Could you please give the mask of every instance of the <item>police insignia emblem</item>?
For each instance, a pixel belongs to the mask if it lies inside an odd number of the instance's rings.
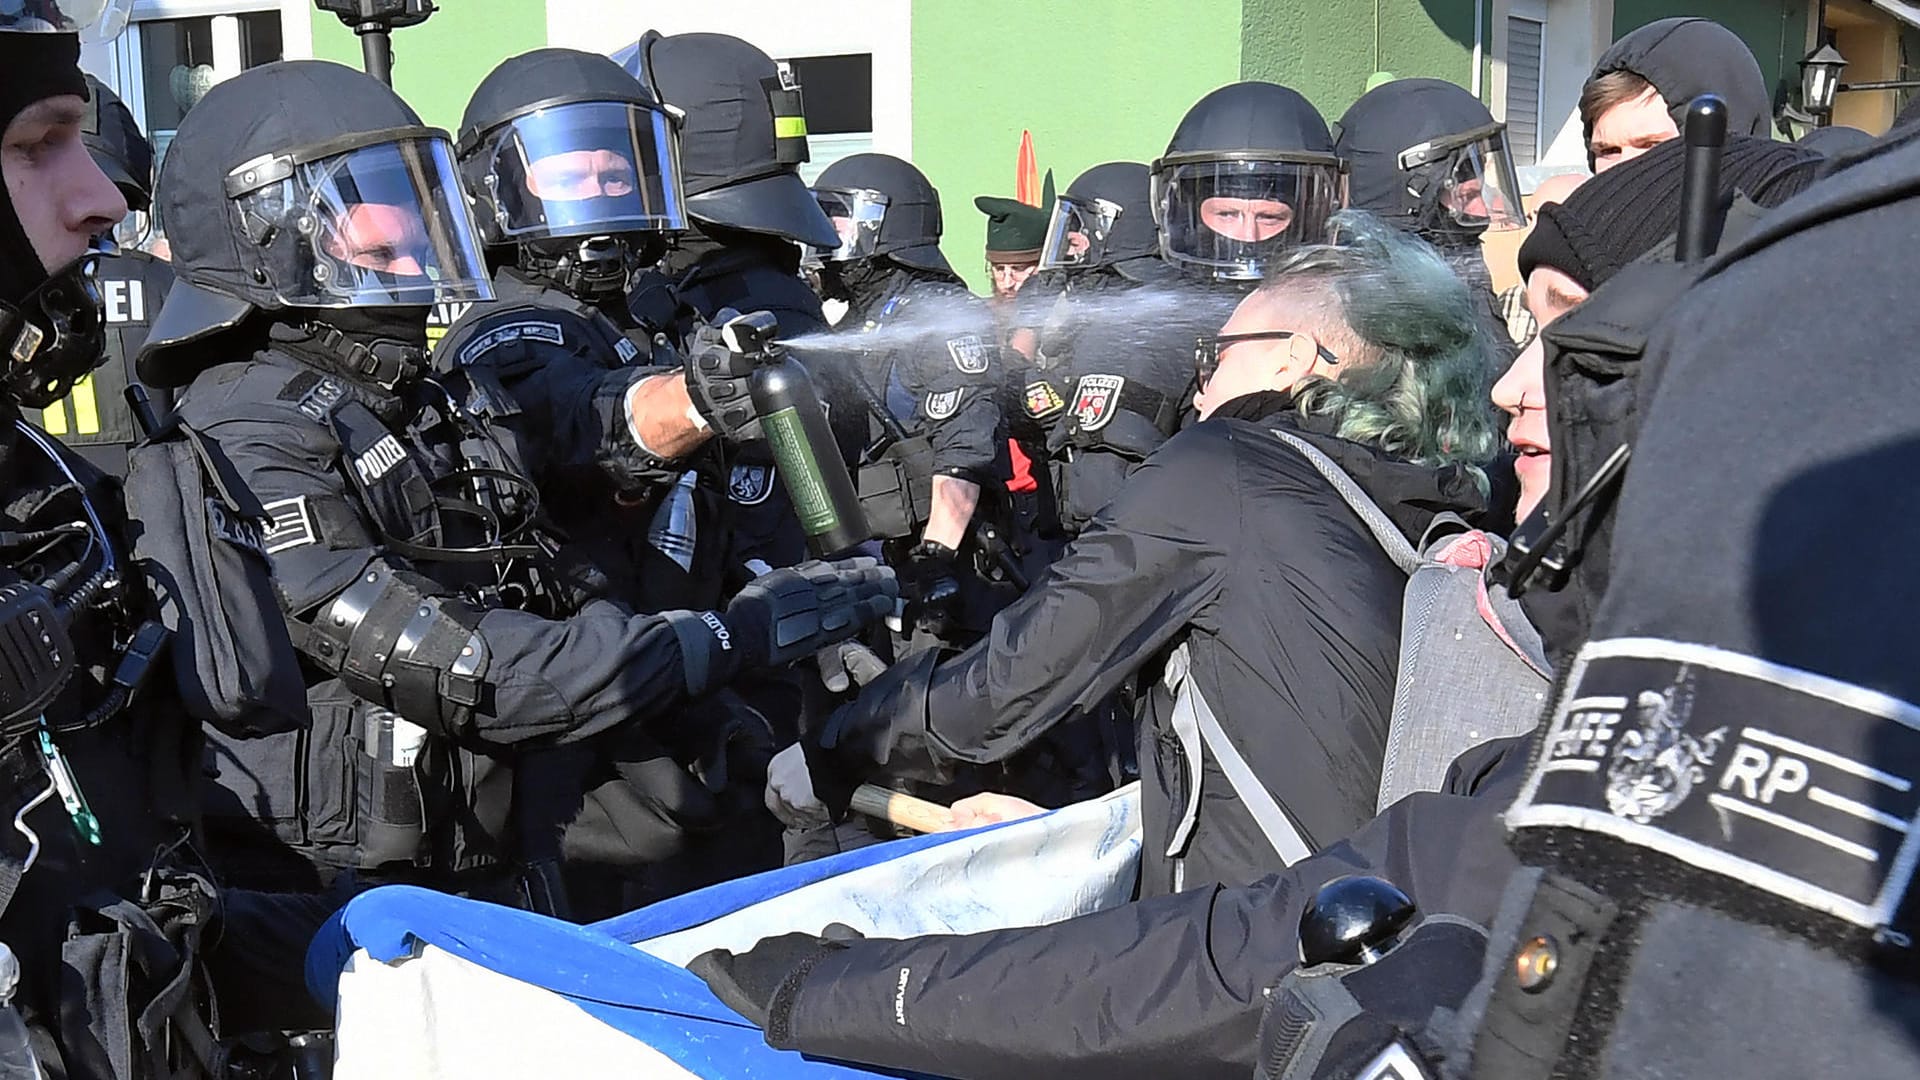
[[[731,472],[729,483],[729,496],[735,502],[742,505],[756,505],[765,501],[771,492],[773,472],[772,467],[767,465],[735,465]]]
[[[1065,406],[1065,401],[1050,382],[1042,380],[1029,384],[1025,389],[1025,407],[1030,416],[1037,419],[1050,416],[1062,410]]]
[[[925,407],[928,418],[935,420],[944,420],[955,414],[964,394],[963,389],[953,389],[942,392],[930,393],[926,398]]]
[[[1715,758],[1726,735],[1725,727],[1697,739],[1685,731],[1693,697],[1684,666],[1677,681],[1662,692],[1640,691],[1632,703],[1638,727],[1623,732],[1609,759],[1606,798],[1610,812],[1643,825],[1667,814],[1684,803]]]
[[[968,335],[947,340],[947,346],[956,366],[962,373],[976,375],[985,373],[990,367],[990,355],[985,344],[975,335]]]
[[[1104,374],[1083,375],[1075,385],[1072,417],[1081,431],[1097,431],[1110,422],[1118,407],[1118,403],[1126,381],[1124,377]]]

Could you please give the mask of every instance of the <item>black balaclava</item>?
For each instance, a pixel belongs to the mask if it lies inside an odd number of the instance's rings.
[[[0,131],[4,131],[21,112],[40,100],[63,95],[87,96],[86,80],[79,67],[79,40],[75,34],[0,33],[0,69],[8,73],[0,83]],[[46,278],[49,268],[43,266],[19,218],[6,185],[0,181],[0,301],[18,304]]]
[[[1630,71],[1648,81],[1664,99],[1677,127],[1684,128],[1684,117],[1689,103],[1700,94],[1714,93],[1728,104],[1728,132],[1763,137],[1768,136],[1772,101],[1762,71],[1750,48],[1739,36],[1717,22],[1696,16],[1661,19],[1636,29],[1615,42],[1597,61],[1589,80],[1617,71]],[[1583,135],[1590,143],[1592,130],[1589,126]]]

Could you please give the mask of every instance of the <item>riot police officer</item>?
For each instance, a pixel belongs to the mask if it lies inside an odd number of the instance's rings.
[[[1479,242],[1486,232],[1525,228],[1527,221],[1504,124],[1497,123],[1480,99],[1455,84],[1436,79],[1404,79],[1384,83],[1361,97],[1339,120],[1335,147],[1349,171],[1349,206],[1368,210],[1432,243],[1476,290],[1497,322],[1497,299]]]
[[[975,517],[983,509],[982,490],[1000,488],[1009,475],[999,383],[1001,376],[991,317],[961,284],[937,246],[943,227],[938,193],[916,167],[893,156],[868,153],[842,158],[822,172],[813,189],[841,239],[823,258],[820,279],[824,296],[849,304],[837,328],[846,342],[846,362],[820,365],[843,376],[854,394],[833,404],[839,417],[859,417],[863,442],[885,448],[868,456],[859,469],[863,505],[877,536],[895,543],[893,555],[925,625],[943,635],[957,617],[973,632],[982,631],[991,601],[973,601],[963,613],[962,577],[961,554],[984,554],[975,540]]]
[[[119,252],[100,260],[97,273],[107,325],[107,363],[76,384],[71,394],[41,412],[42,427],[61,438],[110,476],[125,476],[128,448],[143,435],[125,393],[135,380],[132,360],[174,280],[169,265],[138,246],[150,233],[154,153],[126,106],[102,83],[88,75],[89,98],[81,136],[100,169],[118,188],[131,211],[114,230]]]
[[[1016,436],[1037,460],[1047,460],[1046,446],[1065,409],[1072,386],[1072,342],[1086,320],[1106,317],[1113,295],[1173,276],[1170,268],[1157,257],[1158,240],[1151,214],[1149,169],[1145,164],[1115,161],[1098,165],[1079,175],[1053,205],[1037,273],[1020,294],[1010,345],[1008,386],[1018,407],[1008,408]],[[1051,460],[1047,504],[1040,528],[1051,535],[1060,533],[1056,497],[1066,462]]]
[[[727,683],[739,672],[787,662],[863,626],[890,605],[891,576],[866,564],[816,564],[763,577],[722,610],[641,615],[600,595],[594,566],[567,559],[540,516],[530,477],[550,468],[646,466],[625,394],[594,398],[584,419],[565,402],[529,428],[548,435],[513,446],[492,434],[487,417],[519,406],[485,381],[427,377],[424,317],[433,302],[488,299],[491,290],[457,180],[451,143],[377,80],[333,63],[300,61],[257,67],[211,91],[181,123],[157,192],[182,277],[138,359],[143,379],[165,386],[188,384],[176,415],[244,475],[272,518],[262,545],[271,555],[288,624],[305,662],[315,729],[306,738],[219,745],[219,797],[208,812],[235,847],[222,862],[233,875],[310,884],[347,872],[485,891],[501,887],[529,823],[508,821],[517,804],[514,766],[524,754],[618,730],[698,746],[704,732],[676,726],[672,710]]]
[[[1060,495],[1062,524],[1076,533],[1117,491],[1127,472],[1178,428],[1191,393],[1195,342],[1222,324],[1238,300],[1277,255],[1289,248],[1325,239],[1327,217],[1343,205],[1342,169],[1324,120],[1298,92],[1271,83],[1242,81],[1210,92],[1186,113],[1151,172],[1151,204],[1161,259],[1174,273],[1159,288],[1137,290],[1121,314],[1090,320],[1074,338],[1071,388],[1051,446],[1064,462]]]
[[[720,602],[717,543],[728,530],[713,518],[707,493],[723,490],[716,455],[690,460],[717,427],[737,433],[751,416],[716,406],[718,400],[744,401],[745,389],[719,369],[685,368],[666,338],[677,335],[678,304],[670,284],[649,267],[665,252],[668,232],[686,228],[673,118],[648,89],[603,55],[548,48],[508,59],[483,80],[467,107],[457,151],[492,273],[495,302],[470,307],[436,346],[437,366],[499,381],[523,410],[502,422],[507,428],[548,411],[545,405],[618,390],[641,421],[633,433],[650,457],[640,469],[538,478],[559,524],[605,571],[618,577],[618,592],[642,611]],[[696,483],[674,490],[688,470],[696,470]],[[698,560],[702,587],[690,581]],[[707,386],[706,378],[728,380],[727,386]],[[629,297],[654,309],[636,312]]]
[[[640,82],[603,55],[547,48],[507,59],[482,81],[467,107],[456,152],[492,273],[495,302],[471,305],[435,348],[438,368],[500,385],[519,407],[493,421],[497,433],[538,443],[540,418],[570,413],[568,403],[620,399],[635,420],[634,434],[648,458],[611,469],[557,469],[534,478],[567,545],[608,577],[608,591],[639,612],[716,607],[752,577],[748,564],[789,565],[804,557],[797,526],[776,534],[775,551],[751,530],[735,528],[726,470],[737,452],[711,443],[715,431],[738,443],[753,419],[743,373],[726,364],[685,365],[668,339],[678,335],[679,304],[670,283],[650,266],[664,253],[669,232],[686,228],[674,117]],[[757,777],[728,777],[767,832],[766,863],[755,862],[748,824],[661,818],[625,801],[601,806],[614,833],[651,839],[637,846],[644,863],[627,869],[656,880],[674,871],[654,860],[688,841],[681,833],[715,833],[738,873],[766,867],[773,857],[773,822],[759,812]],[[726,689],[714,701],[716,726],[736,723],[794,733],[795,693],[757,682],[747,700]],[[661,766],[652,778],[675,788],[695,785],[685,771]],[[581,747],[570,752],[584,773],[606,748]],[[639,794],[666,803],[701,802],[655,791]],[[606,904],[623,911],[639,898],[623,892]],[[582,885],[569,889],[576,905],[587,902]],[[594,843],[602,854],[620,847]]]
[[[716,321],[724,311],[767,311],[776,316],[784,338],[793,339],[828,329],[818,296],[799,278],[800,245],[832,246],[837,236],[800,178],[797,167],[810,159],[800,85],[792,70],[738,37],[707,33],[664,35],[652,31],[614,57],[660,100],[685,114],[679,128],[687,229],[677,234],[659,267],[672,285],[682,339],[694,337],[696,320]],[[793,508],[775,474],[770,452],[757,440],[738,447],[728,463],[725,488],[736,549],[772,566],[786,565],[805,555]],[[635,290],[632,303],[637,315],[662,307],[658,291]],[[830,389],[831,372],[815,375]]]
[[[0,97],[0,334],[6,358],[0,372],[0,651],[5,653],[0,689],[0,842],[0,937],[19,959],[19,981],[11,997],[28,1024],[33,1051],[47,1075],[81,1077],[209,1076],[222,1066],[203,964],[221,902],[203,873],[196,786],[201,770],[199,723],[183,707],[182,682],[164,669],[168,637],[113,485],[96,467],[26,417],[57,402],[102,361],[106,341],[96,243],[127,214],[125,199],[87,150],[88,86],[79,68],[79,32],[86,20],[124,18],[126,4],[16,4],[0,17],[0,66],[8,73]],[[283,985],[300,985],[297,957],[279,970]],[[229,922],[235,936],[257,942],[258,934]],[[242,1000],[259,989],[249,985],[226,1000]]]

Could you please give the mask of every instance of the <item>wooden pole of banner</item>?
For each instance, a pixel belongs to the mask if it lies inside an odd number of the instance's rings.
[[[861,784],[854,793],[850,805],[853,810],[864,815],[886,821],[900,827],[923,833],[944,831],[951,828],[951,810],[935,803],[871,784]]]

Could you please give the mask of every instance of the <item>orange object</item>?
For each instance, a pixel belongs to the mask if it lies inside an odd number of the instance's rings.
[[[1040,177],[1031,132],[1023,130],[1016,166],[1016,187],[1015,198],[1030,206],[1040,206],[1042,197]]]

